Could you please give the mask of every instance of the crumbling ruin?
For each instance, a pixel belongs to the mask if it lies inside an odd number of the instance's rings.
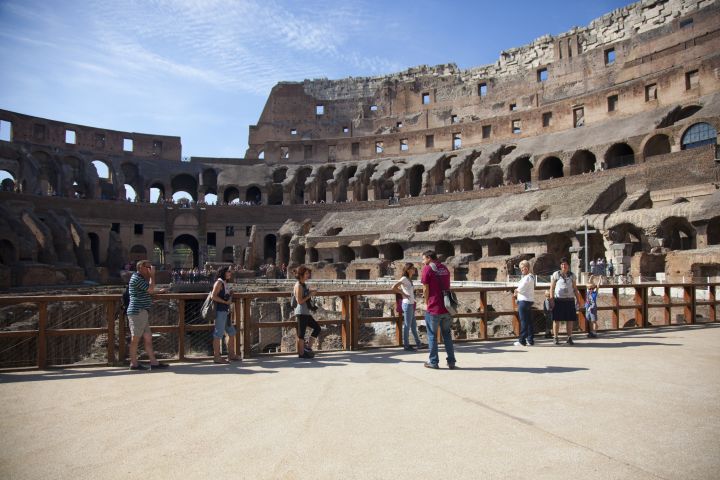
[[[316,278],[375,278],[393,274],[396,261],[417,261],[422,250],[432,247],[445,257],[457,280],[503,280],[518,260],[528,257],[539,274],[551,271],[566,254],[578,269],[584,257],[613,259],[619,274],[630,270],[634,278],[717,276],[720,265],[720,202],[717,140],[720,112],[720,2],[700,0],[643,1],[612,12],[583,27],[502,52],[496,63],[462,71],[454,65],[423,66],[381,77],[279,83],[273,89],[257,124],[250,127],[249,147],[243,159],[195,157],[182,161],[180,138],[105,130],[0,110],[0,130],[13,132],[0,145],[0,169],[10,174],[1,187],[0,286],[76,283],[86,279],[106,281],[126,262],[145,257],[170,267],[182,263],[174,253],[184,248],[192,266],[211,261],[235,262],[251,269],[268,262],[290,265],[313,263]],[[173,204],[172,195],[183,190],[195,200],[189,205]],[[586,247],[580,231],[586,219],[593,230]],[[129,187],[138,195],[135,204],[123,200]],[[103,162],[108,172],[101,179],[93,162]],[[207,194],[217,195],[218,206],[203,203]],[[153,189],[159,202],[149,203]]]

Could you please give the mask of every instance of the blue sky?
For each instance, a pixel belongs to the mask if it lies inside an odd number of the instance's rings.
[[[497,2],[489,1],[368,1],[309,0],[300,2],[273,0],[126,0],[120,1],[88,0],[76,1],[0,0],[0,108],[57,120],[117,130],[182,136],[184,156],[244,157],[249,125],[256,123],[272,86],[279,81],[301,81],[306,78],[384,75],[422,64],[456,63],[462,69],[495,62],[502,50],[524,45],[545,34],[559,34],[632,2],[616,0],[571,1],[567,0]]]

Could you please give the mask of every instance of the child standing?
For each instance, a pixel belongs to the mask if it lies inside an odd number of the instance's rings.
[[[597,287],[591,283],[587,285],[587,290],[585,308],[585,313],[588,324],[588,338],[597,338]]]
[[[545,317],[545,338],[552,338],[552,331],[553,321],[552,308],[550,300],[550,293],[546,291],[545,295],[545,299],[543,305],[543,309]]]

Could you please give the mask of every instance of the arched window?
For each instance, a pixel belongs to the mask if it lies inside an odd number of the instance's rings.
[[[554,178],[558,178],[563,177],[563,163],[559,158],[555,157],[548,157],[543,160],[540,165],[539,170],[539,179],[544,180]]]
[[[704,122],[702,123],[698,123],[693,125],[687,129],[682,138],[682,145],[681,147],[683,150],[692,148],[696,148],[704,145],[711,144],[715,145],[717,142],[717,131],[713,126]]]

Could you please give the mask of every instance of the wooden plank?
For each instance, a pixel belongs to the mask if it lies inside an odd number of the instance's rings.
[[[115,353],[115,312],[117,309],[117,304],[113,301],[108,301],[106,304],[106,312],[107,338],[107,365],[111,366],[116,364]]]
[[[520,335],[520,327],[521,329],[520,323],[518,307],[517,301],[514,295],[511,296],[512,310],[512,321],[513,331],[516,337]]]
[[[243,298],[241,303],[242,319],[243,347],[243,358],[250,358],[251,354],[251,348],[252,332],[253,326],[251,316],[251,298]]]
[[[646,317],[644,314],[644,297],[645,289],[641,286],[635,286],[634,289],[634,314],[636,327],[641,328],[646,327]]]
[[[0,331],[0,338],[29,338],[38,336],[38,330],[18,330],[14,331]]]
[[[343,321],[341,328],[341,337],[344,350],[350,350],[350,298],[347,294],[341,297],[341,314]]]
[[[92,328],[83,328],[61,329],[46,329],[46,336],[58,337],[62,336],[83,335],[98,335],[102,334],[107,333],[107,328],[103,327],[94,327]]]
[[[37,354],[37,367],[44,370],[47,366],[47,340],[46,336],[47,322],[48,315],[46,302],[40,302],[38,305],[39,316],[38,327]]]
[[[480,291],[480,307],[482,315],[480,325],[480,338],[484,340],[487,339],[487,331],[489,320],[488,304],[487,295],[487,291]]]
[[[615,286],[612,289],[612,293],[613,311],[611,320],[613,329],[619,329],[619,319],[620,321],[619,310],[620,303],[619,296],[619,288]]]
[[[663,319],[663,325],[670,325],[672,322],[672,313],[671,306],[672,308],[671,288],[667,286],[663,288],[663,302],[664,306]]]
[[[709,286],[708,293],[708,299],[710,304],[709,313],[709,318],[710,322],[717,322],[717,309],[716,290],[716,286]]]
[[[185,360],[185,338],[186,324],[185,320],[186,302],[184,299],[180,299],[178,307],[178,357],[180,361]]]
[[[684,309],[685,324],[695,324],[695,309],[694,305],[695,295],[695,287],[692,285],[685,285],[683,288],[683,293],[684,301],[686,305]]]
[[[351,320],[351,350],[356,351],[359,347],[359,331],[360,325],[359,304],[358,297],[354,294],[351,298],[350,318]]]

